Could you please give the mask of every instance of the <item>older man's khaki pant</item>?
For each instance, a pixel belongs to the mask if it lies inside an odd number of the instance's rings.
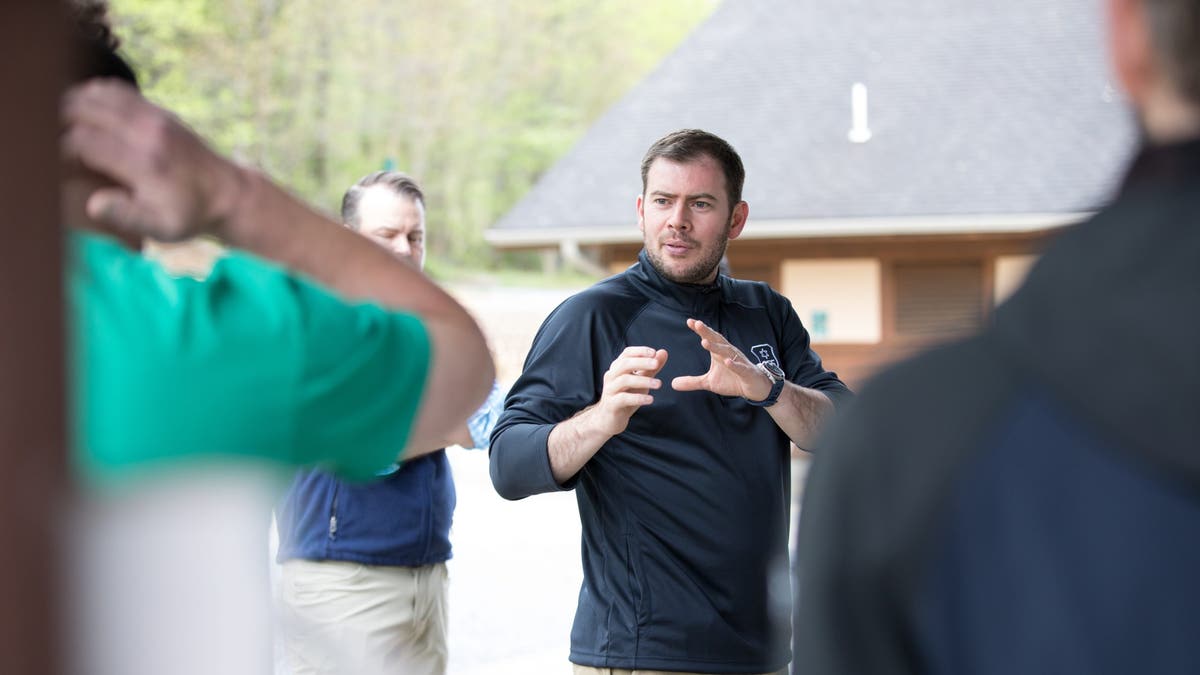
[[[350,562],[293,560],[283,564],[280,595],[284,606],[284,648],[292,675],[388,675],[403,674],[444,675],[447,664],[448,584],[445,563],[414,567],[368,566]]]

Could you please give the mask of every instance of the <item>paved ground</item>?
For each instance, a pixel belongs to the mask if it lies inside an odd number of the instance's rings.
[[[581,578],[579,554],[580,530],[574,493],[545,494],[513,503],[502,499],[492,489],[484,452],[450,451],[459,500],[452,533],[455,553],[450,563],[450,675],[520,675],[569,672],[567,662],[569,632]]]

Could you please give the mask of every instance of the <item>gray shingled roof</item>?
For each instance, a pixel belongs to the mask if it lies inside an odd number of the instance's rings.
[[[790,221],[884,220],[969,213],[983,230],[990,217],[1007,214],[1072,214],[1089,211],[1104,203],[1136,140],[1133,125],[1105,58],[1102,3],[1086,0],[727,0],[645,79],[614,105],[488,234],[493,241],[570,231],[586,241],[636,235],[633,200],[640,191],[639,161],[647,146],[675,128],[700,127],[723,136],[739,150],[747,167],[745,197],[750,204],[751,224]],[[849,142],[851,86],[858,81],[868,86],[870,141],[861,144]]]

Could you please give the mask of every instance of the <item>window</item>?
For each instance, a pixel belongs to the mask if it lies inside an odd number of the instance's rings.
[[[895,332],[898,337],[913,338],[947,338],[974,332],[981,327],[984,317],[983,269],[981,261],[957,261],[953,262],[897,262],[893,268],[895,287]]]

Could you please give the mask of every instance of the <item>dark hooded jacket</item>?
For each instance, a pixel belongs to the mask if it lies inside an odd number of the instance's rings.
[[[1077,673],[1200,673],[1200,145],[1200,141],[1143,151],[1130,169],[1118,199],[1088,222],[1061,234],[984,335],[919,357],[879,377],[837,425],[825,451],[816,458],[805,497],[799,545],[795,672],[806,674],[970,673],[974,675]]]

